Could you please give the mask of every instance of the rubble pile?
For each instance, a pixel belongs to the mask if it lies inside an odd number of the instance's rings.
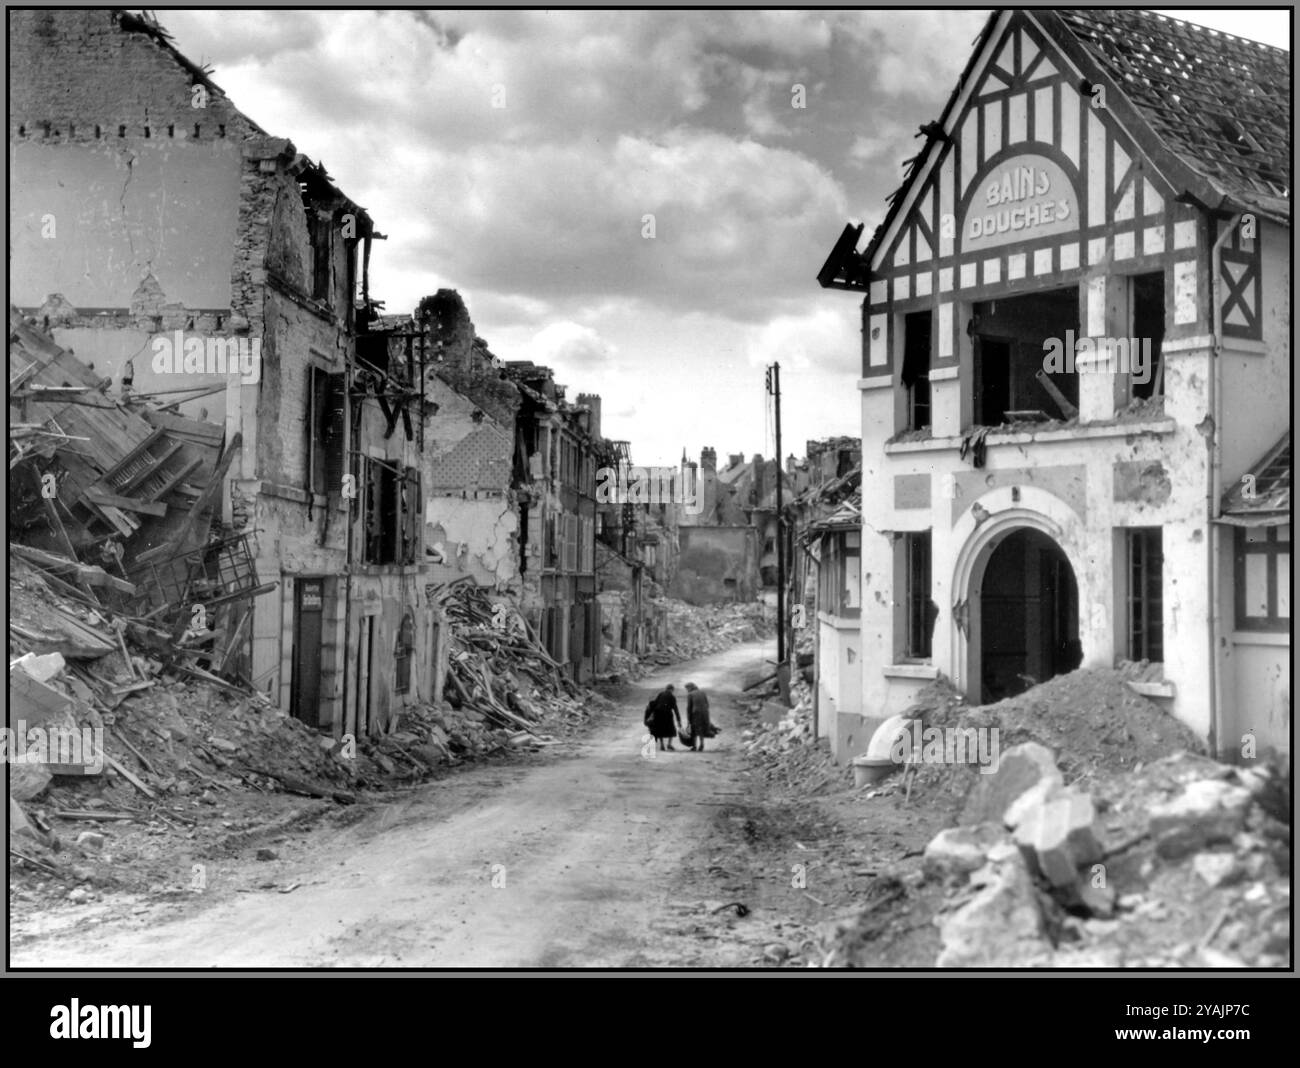
[[[29,758],[11,765],[10,851],[20,862],[14,869],[69,875],[68,857],[103,863],[107,854],[78,847],[88,828],[114,828],[113,834],[218,834],[263,825],[276,817],[268,795],[286,794],[351,805],[367,790],[382,790],[425,779],[437,769],[497,752],[551,744],[536,723],[559,707],[576,715],[571,688],[536,649],[511,654],[514,674],[500,670],[500,650],[493,660],[494,701],[475,688],[485,668],[458,665],[470,700],[405,707],[381,736],[357,739],[328,737],[283,712],[263,694],[221,678],[183,656],[158,654],[140,644],[137,620],[65,595],[40,568],[10,553],[10,744],[24,747],[32,729],[65,728],[89,739],[76,764],[51,763],[48,752],[23,753]],[[111,878],[127,878],[124,866],[148,851],[118,854]],[[537,687],[500,688],[498,680],[527,678],[536,665]],[[457,634],[457,650],[463,657],[476,638],[472,629]],[[472,602],[474,594],[464,594],[449,601],[450,615],[459,620],[457,604]],[[234,810],[247,803],[248,819],[217,808]],[[526,721],[526,730],[501,713]],[[510,706],[497,708],[495,695]]]
[[[700,657],[721,651],[741,642],[757,640],[774,634],[774,622],[769,617],[772,613],[758,602],[703,606],[693,606],[681,601],[667,600],[654,603],[667,608],[667,638],[660,648],[646,658],[652,663],[664,665]]]
[[[452,583],[428,587],[430,601],[441,606],[452,626],[451,652],[444,696],[454,709],[477,714],[485,724],[534,737],[538,723],[546,718],[586,719],[590,711],[593,696],[583,691],[564,674],[561,666],[548,654],[521,613],[508,600],[493,601],[488,592],[468,577]]]
[[[1059,967],[1286,967],[1290,961],[1290,767],[1276,762],[1236,768],[1184,751],[1128,771],[1102,773],[1089,791],[1066,785],[1050,750],[1030,742],[1007,751],[977,807],[968,807],[961,826],[942,831],[925,848],[924,877],[949,891],[936,920],[943,946],[936,963],[940,967],[1054,966]]]
[[[759,722],[741,731],[741,741],[747,753],[771,788],[815,795],[849,787],[854,778],[850,768],[836,766],[828,747],[815,745],[811,685],[798,675],[792,683],[790,694],[794,707],[786,708],[779,700],[775,687],[747,704],[748,711],[759,718]]]
[[[1203,747],[1193,733],[1147,698],[1139,695],[1125,685],[1130,669],[1088,668],[1059,676],[1013,697],[990,705],[970,706],[943,676],[925,687],[904,715],[920,719],[923,728],[997,728],[1000,751],[1034,741],[1056,753],[1065,782],[1085,784],[1105,772],[1118,771],[1182,751],[1199,752]],[[981,775],[974,763],[922,763],[918,766],[912,797],[922,803],[947,803],[958,811]]]

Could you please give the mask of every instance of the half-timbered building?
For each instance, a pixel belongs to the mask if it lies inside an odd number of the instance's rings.
[[[1290,79],[1288,53],[1140,10],[1003,10],[992,14],[956,87],[865,248],[861,226],[847,226],[818,277],[822,286],[858,291],[862,300],[862,706],[821,725],[842,760],[863,750],[876,724],[907,706],[926,681],[944,673],[974,702],[996,700],[1079,666],[1127,666],[1132,682],[1230,757],[1249,736],[1261,746],[1289,745]],[[1263,466],[1285,455],[1287,472],[1268,509],[1242,506]]]

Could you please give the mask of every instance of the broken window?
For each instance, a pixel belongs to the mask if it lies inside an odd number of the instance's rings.
[[[1165,324],[1165,283],[1163,271],[1131,277],[1130,284],[1131,334],[1128,342],[1130,351],[1128,369],[1132,398],[1143,399],[1162,395],[1164,374],[1161,355]]]
[[[1236,528],[1236,545],[1235,588],[1236,594],[1236,627],[1246,630],[1288,631],[1290,621],[1290,525],[1269,527]]]
[[[904,315],[904,347],[901,380],[906,400],[906,429],[911,430],[927,429],[931,426],[930,374],[932,319],[929,310]]]
[[[1078,332],[1078,291],[1072,288],[974,304],[967,332],[973,337],[972,417],[975,425],[998,426],[1008,422],[1035,422],[1073,419],[1077,414],[1079,387],[1075,348]]]
[[[1162,528],[1136,528],[1127,531],[1129,580],[1128,589],[1128,658],[1135,661],[1163,662],[1162,570],[1163,566]]]
[[[931,609],[931,531],[905,533],[903,537],[906,582],[905,597],[905,656],[910,659],[928,659],[931,655],[931,635],[934,619]]]
[[[340,492],[342,480],[344,431],[345,425],[343,373],[331,374],[320,368],[312,367],[309,374],[307,417],[307,489],[314,493]]]
[[[422,504],[422,494],[418,470],[411,468],[400,469],[383,460],[371,458],[365,461],[365,472],[362,563],[375,565],[414,564],[418,558]]]

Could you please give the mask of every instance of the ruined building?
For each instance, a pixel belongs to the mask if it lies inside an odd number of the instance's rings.
[[[135,510],[173,509],[202,518],[197,541],[238,542],[247,569],[235,592],[252,606],[227,632],[222,663],[304,721],[337,734],[382,730],[403,702],[434,696],[439,676],[434,613],[425,603],[422,353],[388,359],[366,338],[375,320],[366,275],[375,230],[367,213],[335,187],[324,169],[240,113],[201,68],[180,55],[156,21],[116,9],[16,11],[11,21],[12,301],[126,397],[177,394],[180,410],[211,429],[223,461],[190,491],[190,502],[216,504],[209,514],[138,491],[155,481],[184,486],[202,468],[176,472],[177,445],[165,433],[135,446],[122,464],[99,473],[114,492],[90,501],[94,520],[111,524]],[[163,614],[228,603],[232,582],[221,569],[169,585],[154,572],[159,559],[124,531],[127,572],[163,600]],[[167,561],[184,538],[158,546]]]
[[[819,725],[842,753],[850,734],[864,746],[872,724],[907,707],[926,681],[944,673],[973,701],[994,700],[1081,665],[1145,664],[1130,685],[1160,702],[1228,758],[1248,745],[1289,747],[1290,497],[1290,58],[1286,52],[1139,10],[1022,10],[994,11],[939,119],[921,129],[926,136],[880,226],[859,251],[862,227],[847,226],[819,276],[820,284],[861,294],[862,503],[860,704]]]

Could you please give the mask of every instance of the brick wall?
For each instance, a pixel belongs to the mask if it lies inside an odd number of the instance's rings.
[[[9,111],[10,137],[86,141],[101,139],[204,140],[222,137],[241,141],[259,133],[254,124],[234,108],[229,99],[194,70],[187,70],[181,59],[153,34],[137,29],[141,21],[111,9],[23,9],[9,12]]]

